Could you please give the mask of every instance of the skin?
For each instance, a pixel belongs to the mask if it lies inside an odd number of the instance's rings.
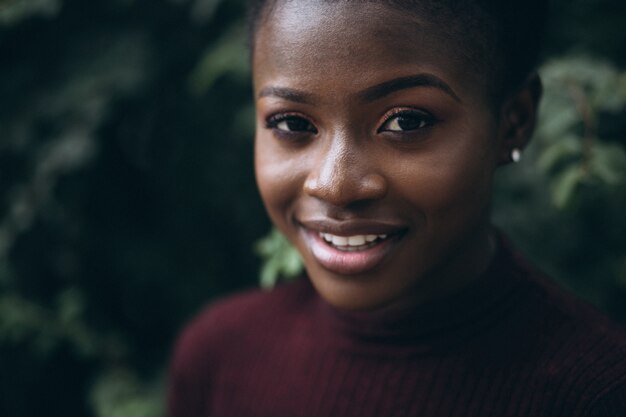
[[[334,307],[344,310],[394,309],[431,301],[463,288],[484,273],[494,253],[494,241],[489,223],[489,209],[493,175],[498,166],[509,163],[512,148],[523,149],[532,131],[541,88],[536,76],[497,107],[489,99],[488,80],[467,69],[452,43],[443,39],[427,20],[372,3],[299,1],[280,3],[263,21],[255,37],[253,67],[256,108],[255,169],[259,190],[272,221],[301,253],[307,272],[320,295]],[[384,242],[359,254],[338,252],[318,237],[320,232],[343,236],[359,234],[388,234]]]

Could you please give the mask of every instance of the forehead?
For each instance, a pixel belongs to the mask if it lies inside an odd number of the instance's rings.
[[[479,94],[485,90],[480,79],[466,64],[457,42],[425,17],[407,13],[372,2],[320,1],[289,0],[277,3],[269,12],[258,29],[255,40],[253,61],[255,88],[262,88],[267,81],[297,83],[301,88],[323,89],[327,83],[332,91],[339,93],[344,89],[371,84],[395,77],[422,72],[429,72],[443,78],[457,90],[471,94]]]

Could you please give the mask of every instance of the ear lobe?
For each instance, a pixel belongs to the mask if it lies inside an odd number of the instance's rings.
[[[520,89],[506,99],[501,108],[500,123],[500,150],[499,165],[504,165],[513,161],[512,155],[516,149],[521,152],[531,139],[536,124],[539,101],[542,94],[542,84],[538,74],[534,71],[528,78]]]

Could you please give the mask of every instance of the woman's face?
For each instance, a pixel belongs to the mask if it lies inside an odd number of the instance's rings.
[[[255,163],[259,190],[272,221],[301,252],[310,279],[322,297],[339,309],[368,310],[410,300],[424,301],[454,290],[481,273],[488,263],[492,252],[488,229],[488,213],[493,171],[498,163],[499,147],[498,119],[493,115],[483,81],[456,57],[455,48],[439,38],[426,21],[372,3],[288,1],[275,8],[257,31],[253,64],[256,107]]]

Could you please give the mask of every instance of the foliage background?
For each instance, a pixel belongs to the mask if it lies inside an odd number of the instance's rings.
[[[241,0],[0,0],[0,415],[10,417],[47,416],[162,417],[164,376],[173,341],[182,324],[210,300],[258,282],[261,263],[252,246],[271,229],[254,186],[251,151],[253,124]],[[626,323],[626,156],[626,29],[626,3],[619,0],[574,1],[556,0],[545,56],[546,99],[536,139],[520,164],[501,171],[494,207],[494,220],[540,265],[562,283],[598,305],[617,320]],[[263,283],[270,286],[280,274],[292,275],[299,262],[278,234],[271,234],[255,247],[264,260]]]

